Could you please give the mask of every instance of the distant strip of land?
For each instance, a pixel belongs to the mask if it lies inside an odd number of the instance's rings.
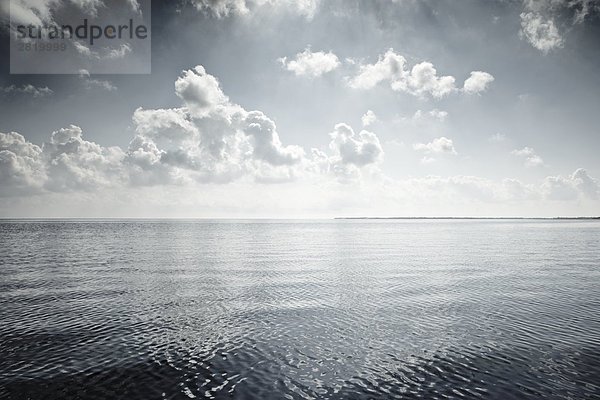
[[[418,217],[397,216],[387,217],[379,217],[360,216],[356,217],[336,217],[333,219],[362,220],[600,220],[600,216],[591,216],[569,217],[456,217],[444,216],[424,217],[426,216]]]

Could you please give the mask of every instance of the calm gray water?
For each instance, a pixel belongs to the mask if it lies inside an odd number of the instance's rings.
[[[571,399],[600,398],[600,222],[588,221],[130,221],[0,222],[0,397],[14,399],[142,399],[233,398],[250,399],[309,398],[346,399],[379,398],[558,398]]]

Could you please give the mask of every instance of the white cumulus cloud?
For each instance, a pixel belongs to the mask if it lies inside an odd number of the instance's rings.
[[[42,149],[38,146],[29,142],[21,135],[15,132],[3,133],[0,132],[0,195],[7,196],[17,195],[36,191],[40,189],[44,182],[46,177],[43,163],[41,159]]]
[[[442,122],[448,117],[449,113],[446,111],[435,109],[428,111],[423,111],[419,109],[412,115],[412,120],[417,121],[427,119],[433,119]]]
[[[380,55],[377,62],[373,64],[360,65],[359,73],[349,80],[349,86],[356,89],[370,89],[384,81],[395,81],[405,79],[405,70],[407,61],[403,56],[396,53],[393,49],[389,49],[384,55]]]
[[[597,180],[591,177],[585,169],[579,168],[570,177],[574,184],[577,188],[581,192],[586,196],[592,199],[598,199],[600,192],[600,186]]]
[[[480,71],[472,71],[469,78],[466,79],[463,86],[464,91],[469,94],[477,94],[486,91],[489,85],[493,82],[495,78],[490,74],[486,72]]]
[[[357,89],[370,89],[383,82],[389,82],[391,89],[395,91],[408,93],[415,96],[422,97],[429,95],[438,99],[446,96],[458,90],[455,84],[455,77],[447,75],[439,75],[433,64],[429,62],[416,63],[410,70],[405,57],[397,53],[393,49],[389,49],[385,54],[379,56],[378,60],[372,64],[363,64],[359,66],[359,71],[355,76],[348,78],[348,86]],[[485,90],[493,78],[490,74],[480,71],[473,71],[467,85],[470,91],[477,93]]]
[[[540,156],[536,154],[535,150],[529,147],[525,147],[521,149],[516,149],[510,152],[512,155],[523,158],[525,161],[525,167],[535,167],[544,166],[544,161]]]
[[[215,77],[207,73],[203,66],[199,65],[192,69],[183,71],[182,75],[175,81],[175,91],[178,97],[182,99],[194,116],[200,117],[205,116],[223,106],[229,105],[229,99],[222,91],[219,83]]]
[[[294,59],[289,60],[285,57],[279,59],[284,68],[295,73],[298,76],[318,77],[326,73],[334,70],[340,66],[340,62],[337,56],[330,51],[326,53],[322,51],[312,52],[310,47],[295,55]]]
[[[361,117],[361,121],[364,128],[372,124],[376,121],[377,121],[377,117],[375,113],[371,110],[369,110]]]
[[[357,133],[347,124],[341,123],[334,126],[334,130],[330,135],[331,137],[330,148],[333,152],[333,157],[344,164],[352,164],[358,166],[363,166],[381,161],[383,156],[383,150],[378,138],[374,133],[363,130]]]
[[[413,145],[414,150],[423,151],[427,153],[438,154],[457,154],[453,144],[452,140],[445,137],[434,138],[430,143],[417,143]]]

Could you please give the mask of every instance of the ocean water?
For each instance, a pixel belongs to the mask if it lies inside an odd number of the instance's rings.
[[[509,399],[541,398],[562,399],[600,398],[600,221],[492,220],[422,220],[358,221],[336,220],[328,221],[5,221],[0,223],[0,399],[186,399],[191,398],[292,399],[464,398]]]

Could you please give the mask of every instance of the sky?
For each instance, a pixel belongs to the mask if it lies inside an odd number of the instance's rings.
[[[141,13],[137,0],[11,0],[0,7],[0,217],[291,218],[327,218],[342,216],[600,216],[600,129],[598,123],[600,90],[600,1],[592,0],[326,0],[206,0],[152,1],[151,13],[151,73],[120,73],[138,67],[145,53],[127,41],[113,48],[76,45],[77,55],[62,57],[69,74],[11,74],[10,37],[15,34],[15,11],[23,21],[57,21],[67,9],[93,18],[106,9],[124,5]],[[93,61],[116,67],[119,73],[95,73]],[[36,66],[47,67],[41,58]],[[77,67],[86,58],[86,68]]]

